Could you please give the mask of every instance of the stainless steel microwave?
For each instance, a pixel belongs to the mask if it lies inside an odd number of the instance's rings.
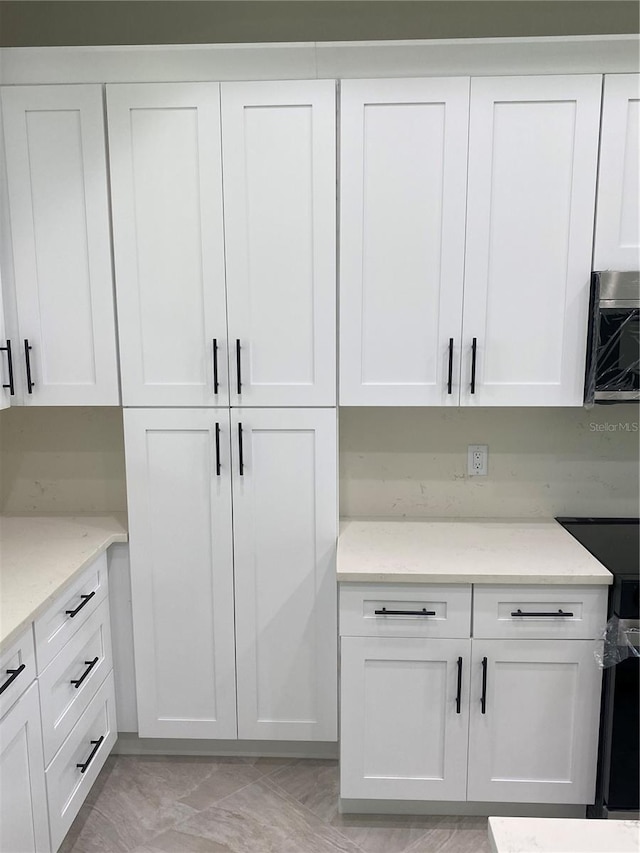
[[[627,272],[604,271],[593,273],[591,285],[590,320],[588,335],[585,389],[585,403],[608,403],[640,400],[640,272]]]

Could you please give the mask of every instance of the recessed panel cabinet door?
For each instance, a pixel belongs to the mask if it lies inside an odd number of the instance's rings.
[[[5,87],[2,91],[2,103],[17,311],[20,341],[13,341],[14,358],[21,361],[20,380],[24,387],[24,403],[32,405],[118,405],[119,401],[102,89],[99,85]]]
[[[124,414],[127,475],[132,596],[139,732],[142,737],[236,738],[230,448],[229,410],[203,409],[126,409]]]
[[[212,406],[228,404],[226,318],[219,97],[219,85],[214,83],[172,84],[107,85],[114,244],[123,398],[124,406]]]
[[[343,637],[341,641],[341,797],[351,799],[466,800],[469,699],[470,640]]]
[[[246,739],[335,741],[337,737],[337,595],[335,575],[335,548],[337,529],[336,411],[324,409],[235,409],[232,415],[237,680],[238,684],[238,738]]]
[[[637,271],[640,266],[640,74],[613,74],[605,76],[597,202],[597,211],[594,253],[594,269]]]
[[[0,721],[0,850],[7,853],[47,853],[50,849],[41,727],[37,685],[34,683]]]
[[[484,406],[580,406],[583,402],[584,378],[600,112],[601,78],[596,75],[472,79],[469,136],[469,165],[463,325],[461,404]]]
[[[594,803],[600,703],[601,673],[594,658],[593,641],[519,640],[473,640],[471,705],[469,746],[469,771],[467,799],[471,801],[585,804]]]
[[[463,284],[469,90],[469,78],[343,81],[341,89],[340,340],[340,405],[457,405],[459,401],[462,296]]]
[[[335,348],[336,278],[336,195],[335,81],[285,81],[221,84],[226,255],[232,406],[332,406],[336,403]]]

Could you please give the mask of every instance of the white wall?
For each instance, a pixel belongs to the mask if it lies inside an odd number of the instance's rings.
[[[570,515],[634,516],[638,514],[638,481],[639,407],[632,405],[619,405],[582,409],[410,409],[352,408],[340,410],[340,512],[342,516],[431,516],[518,517]],[[467,444],[489,444],[489,472],[487,477],[467,477]]]
[[[97,407],[41,408],[14,407],[0,412],[0,508],[5,512],[64,512],[83,511],[87,512],[126,511],[125,475],[122,409]]]

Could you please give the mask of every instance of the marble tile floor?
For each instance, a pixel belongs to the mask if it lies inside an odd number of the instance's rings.
[[[343,815],[338,814],[338,762],[324,760],[133,756],[110,756],[62,844],[61,853],[489,853],[486,818]]]

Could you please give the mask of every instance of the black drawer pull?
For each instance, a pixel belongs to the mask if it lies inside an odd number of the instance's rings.
[[[4,388],[8,388],[11,396],[15,396],[12,352],[11,345],[11,341],[7,338],[5,347],[0,347],[0,351],[7,351],[8,369],[8,376],[9,382],[1,386]]]
[[[218,366],[218,344],[217,339],[213,338],[213,391],[214,395],[217,395],[219,391]]]
[[[450,395],[452,394],[453,362],[453,353],[454,339],[450,337],[449,342],[448,369],[447,393]]]
[[[86,771],[96,754],[105,738],[104,734],[97,740],[91,740],[90,743],[93,747],[92,751],[85,762],[76,764],[76,768],[80,768],[80,772],[83,773]]]
[[[220,476],[221,474],[220,442],[220,426],[217,421],[215,424],[215,443],[216,465],[216,476]]]
[[[88,676],[94,667],[99,661],[99,657],[97,656],[91,661],[86,661],[84,662],[87,668],[80,678],[69,681],[76,689],[80,687],[83,682]]]
[[[436,611],[427,611],[425,607],[421,611],[399,610],[387,610],[385,606],[381,608],[383,609],[374,611],[375,615],[399,615],[422,616],[436,616]]]
[[[486,713],[486,700],[487,678],[487,657],[483,657],[482,662],[482,685],[481,708],[481,713],[484,714]]]
[[[13,682],[26,667],[26,664],[22,663],[17,669],[7,669],[6,672],[10,677],[0,686],[0,694],[2,694]]]
[[[73,610],[67,610],[64,612],[72,618],[86,605],[91,598],[95,596],[95,590],[88,594],[81,594],[81,598],[84,600]]]
[[[463,658],[458,656],[457,665],[457,683],[456,706],[456,713],[459,714],[461,713],[461,699],[462,677],[462,672]]]
[[[238,431],[239,453],[239,473],[242,477],[244,474],[244,463],[243,440],[243,429],[242,424],[240,421],[238,424]]]
[[[32,391],[35,384],[32,380],[30,358],[30,352],[32,348],[29,344],[28,339],[24,339],[24,344],[25,358],[26,374],[28,394],[32,394]]]
[[[520,608],[516,611],[510,613],[512,617],[523,617],[527,616],[536,617],[558,617],[556,616],[570,617],[574,616],[573,612],[567,612],[560,609],[553,612],[523,612]]]

